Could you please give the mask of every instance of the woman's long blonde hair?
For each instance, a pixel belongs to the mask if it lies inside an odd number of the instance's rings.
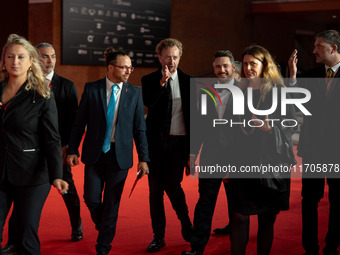
[[[278,85],[285,86],[281,73],[276,62],[272,57],[268,50],[261,46],[257,45],[251,45],[245,49],[242,55],[242,62],[245,55],[251,55],[257,59],[263,64],[263,68],[261,77],[263,80],[260,90],[261,94],[261,100],[264,100],[267,93],[271,91],[272,88]],[[240,85],[241,88],[245,86],[246,80],[244,70],[242,66],[241,73],[241,78],[243,78]]]
[[[9,46],[14,45],[20,45],[24,47],[28,51],[31,62],[32,60],[31,68],[27,72],[27,83],[25,87],[26,90],[34,90],[38,92],[42,97],[46,98],[50,98],[50,88],[46,84],[45,78],[39,63],[39,56],[34,46],[27,40],[23,37],[16,34],[10,34],[7,40],[7,42],[3,48],[1,60],[0,65],[0,82],[7,82],[8,78],[8,74],[5,65],[5,55],[7,50]]]

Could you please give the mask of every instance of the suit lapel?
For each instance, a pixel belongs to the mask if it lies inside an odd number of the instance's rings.
[[[181,70],[177,69],[178,74],[178,78],[179,82],[180,91],[182,106],[183,107],[185,103],[185,101],[184,103],[186,95],[185,90],[186,88],[185,87],[187,84],[186,85],[184,80],[183,82],[183,78]]]
[[[130,95],[128,87],[128,83],[123,83],[122,90],[120,96],[119,102],[119,106],[117,118],[118,118],[119,114],[122,109],[126,107],[126,103],[129,102],[129,97]]]
[[[162,67],[160,67],[157,71],[157,80],[161,80],[163,76],[162,71]]]
[[[106,119],[107,117],[107,107],[106,90],[106,78],[104,78],[100,80],[99,85],[99,92],[100,96],[99,94],[101,100],[103,109],[105,116]]]
[[[58,76],[55,72],[52,78],[51,85],[51,89],[55,95],[58,95],[60,91],[60,76]]]
[[[27,91],[25,88],[25,87],[27,83],[26,81],[20,88],[15,96],[9,101],[7,106],[6,109],[5,113],[7,112],[19,102],[26,98],[26,96],[32,91]],[[32,101],[34,101],[34,98],[33,99],[32,97]],[[38,92],[34,92],[32,93],[36,93]],[[35,97],[37,95],[33,96]]]
[[[311,83],[311,90],[315,92],[317,95],[322,97],[325,98],[326,94],[326,88],[327,88],[325,76],[325,68],[323,64],[321,67],[320,65],[317,69],[313,69],[315,70],[315,74],[309,78],[305,78],[307,79],[306,81],[307,83]]]
[[[340,68],[339,68],[331,82],[332,82],[331,86],[327,94],[327,97],[333,94],[334,92],[335,91],[339,89],[340,83]]]

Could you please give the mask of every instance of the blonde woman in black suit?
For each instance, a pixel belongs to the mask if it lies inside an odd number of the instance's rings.
[[[62,179],[62,168],[60,138],[58,131],[57,116],[57,111],[53,95],[45,84],[45,80],[39,65],[38,55],[34,47],[24,38],[12,33],[8,38],[6,45],[4,46],[0,66],[0,103],[1,107],[0,114],[0,125],[1,129],[0,138],[0,211],[1,232],[10,207],[14,202],[16,226],[16,239],[18,254],[40,254],[40,244],[38,234],[38,230],[41,213],[52,183],[64,195],[69,185]]]

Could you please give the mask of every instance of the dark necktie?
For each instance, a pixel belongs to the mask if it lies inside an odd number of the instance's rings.
[[[116,101],[115,92],[118,86],[119,85],[113,85],[108,107],[107,112],[107,122],[105,136],[104,143],[102,149],[103,152],[106,153],[110,150],[111,140],[113,124],[113,120],[114,116]]]
[[[172,116],[172,98],[171,85],[172,78],[170,77],[166,83],[166,87],[167,101],[167,105],[166,114],[163,125],[163,137],[167,137],[170,133],[171,120]]]

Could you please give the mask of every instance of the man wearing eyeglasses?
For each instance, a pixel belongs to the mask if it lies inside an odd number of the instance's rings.
[[[148,252],[156,252],[165,246],[165,216],[163,196],[165,190],[180,221],[182,228],[182,235],[186,242],[190,242],[193,227],[190,220],[184,192],[181,186],[184,168],[189,158],[190,86],[190,76],[182,72],[178,67],[182,53],[182,43],[175,39],[169,38],[163,40],[157,45],[156,50],[161,67],[157,71],[143,77],[142,82],[143,96],[145,105],[148,109],[148,115],[146,120],[147,126],[147,134],[149,145],[150,161],[149,165],[150,169],[150,173],[148,177],[149,182],[150,200],[150,210],[154,237],[147,249]]]
[[[97,255],[107,255],[111,248],[111,243],[115,234],[119,206],[122,192],[129,168],[133,166],[133,140],[137,149],[139,163],[137,169],[141,173],[141,177],[149,172],[147,162],[149,161],[144,114],[144,109],[141,90],[127,82],[133,69],[130,58],[125,51],[116,51],[109,47],[105,52],[105,57],[107,69],[107,76],[97,81],[86,83],[79,106],[79,110],[73,126],[69,143],[67,162],[72,166],[78,165],[78,148],[87,125],[86,135],[83,144],[81,161],[85,164],[84,199],[96,228],[99,232],[97,239],[96,249]]]

